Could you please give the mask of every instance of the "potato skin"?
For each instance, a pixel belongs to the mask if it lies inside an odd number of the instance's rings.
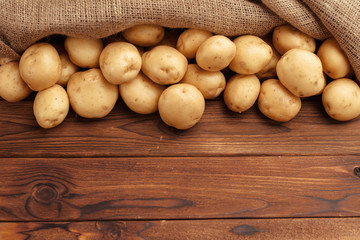
[[[57,51],[51,44],[47,43],[36,43],[31,46],[25,50],[20,59],[19,64],[19,71],[22,78],[32,90],[36,91],[40,91],[49,87],[57,83],[60,78],[61,74],[61,61],[59,55]]]
[[[64,46],[71,61],[76,65],[83,68],[94,68],[99,66],[99,57],[103,49],[103,43],[101,39],[90,39],[80,38],[68,37],[65,39]]]
[[[161,41],[164,38],[165,30],[162,26],[157,25],[153,24],[141,24],[128,28],[123,31],[122,32],[123,37],[128,41],[131,43],[141,47],[149,47],[155,45]]]
[[[188,129],[194,126],[201,118],[204,112],[205,108],[205,100],[203,96],[199,90],[194,86],[190,84],[184,83],[179,83],[171,86],[164,90],[159,99],[159,112],[160,116],[164,123],[168,125],[176,128],[181,130]]]
[[[186,30],[180,34],[177,40],[176,47],[186,58],[191,59],[195,58],[196,57],[196,53],[198,49],[202,43],[213,35],[210,31],[203,30],[191,28]]]
[[[56,84],[44,90],[39,91],[36,95],[33,105],[33,110],[37,123],[43,128],[52,128],[57,126],[63,122],[67,115],[69,110],[69,101],[68,96],[65,89],[61,85]]]
[[[321,61],[323,66],[323,70],[326,75],[333,79],[343,78],[352,74],[352,70],[351,66],[347,57],[337,42],[334,38],[329,38],[322,43],[319,48],[317,54]]]
[[[67,91],[69,98],[71,106],[76,113],[80,116],[86,118],[100,118],[104,117],[109,114],[115,105],[117,101],[119,94],[118,86],[110,83],[106,80],[99,69],[94,68],[82,72],[78,72],[73,74],[70,78],[67,87]]]
[[[158,109],[158,103],[161,93],[165,90],[165,86],[157,84],[152,81],[142,73],[139,73],[138,76],[131,80],[119,85],[120,95],[127,106],[133,111],[140,114],[150,114],[156,112]]]
[[[18,62],[14,61],[13,62],[9,62],[1,66],[0,67],[0,96],[3,98],[8,102],[17,102],[22,100],[29,96],[32,91],[28,86],[23,80],[20,75],[19,70],[19,66]]]
[[[235,56],[236,48],[235,44],[227,37],[222,35],[214,35],[205,40],[199,47],[196,53],[196,62],[198,66],[205,70],[210,71],[219,71],[224,69],[229,66],[230,63]]]
[[[251,35],[242,35],[233,40],[236,47],[236,52],[235,56],[231,62],[229,66],[231,70],[239,74],[246,74],[248,75],[255,74],[263,69],[270,61],[272,57],[273,53],[271,46],[259,37]]]
[[[158,84],[163,85],[168,85],[178,83],[183,77],[187,69],[188,61],[184,55],[174,48],[168,46],[163,45],[155,47],[149,51],[145,52],[142,56],[142,72],[153,81]]]
[[[72,63],[68,56],[66,52],[64,52],[59,55],[60,56],[62,71],[61,70],[61,75],[57,83],[58,84],[64,87],[66,87],[68,81],[71,75],[79,70],[79,67]]]
[[[288,50],[292,49],[297,48],[305,50],[312,52],[315,52],[316,48],[316,46],[315,39],[301,31],[288,24],[286,24],[276,27],[275,28],[273,32],[272,39],[272,40],[274,48],[282,55],[286,53]]]
[[[241,113],[247,110],[253,106],[257,99],[260,91],[260,82],[256,75],[241,75],[237,74],[232,76],[228,82],[225,88],[223,98],[224,96],[224,101],[227,107],[231,110],[235,112]]]
[[[217,97],[222,93],[225,88],[226,84],[226,80],[224,74],[220,71],[214,71],[212,72],[204,70],[196,64],[189,64],[186,72],[183,79],[182,78],[181,83],[188,83],[193,85],[197,87],[203,95],[205,99],[213,99]]]
[[[285,122],[289,121],[295,117],[299,112],[301,108],[301,98],[294,95],[283,86],[278,79],[268,79],[263,82],[260,89],[260,93],[258,99],[258,106],[260,111],[266,116],[273,120],[281,122]]]
[[[326,80],[323,73],[322,64],[318,56],[315,54],[309,51],[301,49],[291,49],[284,54],[280,59],[277,64],[276,69],[277,74],[280,81],[288,90],[296,96],[301,97],[308,97],[321,94],[326,84]]]
[[[100,68],[106,80],[113,84],[121,84],[131,80],[135,78],[139,73],[141,69],[142,63],[142,59],[140,54],[137,48],[133,44],[125,42],[114,42],[107,45],[103,50],[100,55],[99,64],[100,64]]]
[[[351,79],[344,78],[334,80],[327,85],[324,90],[322,96],[322,102],[325,109],[328,115],[332,118],[339,121],[349,121],[359,116],[360,114],[360,89],[357,83]]]

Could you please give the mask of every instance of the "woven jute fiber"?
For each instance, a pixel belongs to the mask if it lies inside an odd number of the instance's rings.
[[[240,0],[123,0],[10,0],[0,0],[0,57],[18,58],[25,49],[35,42],[45,37],[55,34],[60,34],[68,36],[92,38],[103,38],[117,33],[136,24],[152,23],[171,28],[194,28],[205,29],[217,34],[232,36],[251,34],[263,36],[269,33],[274,27],[282,24],[289,23],[317,39],[322,40],[332,36],[336,38],[349,58],[358,78],[360,77],[360,58],[357,53],[360,48],[360,5],[358,1],[350,0]]]

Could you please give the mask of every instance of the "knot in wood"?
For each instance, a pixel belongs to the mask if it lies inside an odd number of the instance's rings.
[[[360,167],[355,167],[353,171],[354,175],[358,177],[360,177]]]
[[[35,185],[32,196],[38,202],[44,204],[50,204],[57,199],[58,195],[58,192],[55,186],[51,184],[40,184],[36,186]]]

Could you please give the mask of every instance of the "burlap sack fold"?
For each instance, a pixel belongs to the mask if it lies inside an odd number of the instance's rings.
[[[17,58],[29,46],[40,39],[55,34],[59,34],[78,37],[101,38],[109,36],[137,24],[152,23],[172,28],[195,28],[206,29],[217,34],[232,36],[247,34],[262,36],[270,32],[274,27],[288,22],[303,31],[318,39],[324,39],[333,35],[338,41],[350,60],[359,79],[360,73],[360,60],[357,52],[360,48],[359,34],[360,28],[358,23],[360,8],[358,1],[348,0],[249,0],[146,0],[79,0],[75,1],[61,0],[0,0],[0,57],[8,57]]]

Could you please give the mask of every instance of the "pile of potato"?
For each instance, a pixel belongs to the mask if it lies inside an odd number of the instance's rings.
[[[150,114],[158,111],[161,118],[167,125],[180,129],[188,129],[200,121],[205,109],[205,100],[223,97],[226,106],[232,111],[241,113],[252,107],[256,102],[260,111],[266,116],[276,121],[285,122],[294,118],[300,110],[302,98],[309,97],[322,94],[322,103],[329,116],[340,121],[348,121],[360,115],[360,89],[356,81],[352,79],[354,75],[346,56],[333,38],[318,43],[311,37],[289,25],[278,26],[267,36],[263,38],[252,35],[243,35],[232,38],[198,29],[170,29],[150,24],[143,24],[127,29],[118,34],[102,39],[83,39],[67,37],[60,44],[44,41],[36,43],[23,52],[19,61],[1,59],[0,76],[0,96],[7,101],[12,102],[20,101],[28,96],[31,92],[36,91],[33,110],[37,123],[44,128],[52,128],[63,122],[67,115],[70,107],[80,116],[86,118],[101,118],[107,116],[112,110],[120,97],[131,110],[140,114]]]

